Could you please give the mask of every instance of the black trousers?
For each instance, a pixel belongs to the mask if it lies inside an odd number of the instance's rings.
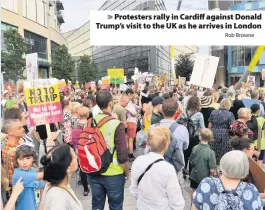
[[[89,190],[88,185],[88,175],[81,170],[80,171],[81,183],[82,183],[84,190],[84,191],[88,191]]]
[[[189,171],[189,175],[191,172],[191,168],[190,164],[188,169],[188,163],[190,156],[192,152],[193,147],[199,144],[200,140],[199,142],[199,136],[197,136],[192,139],[190,139],[190,142],[188,147],[187,150],[184,151],[185,167],[185,169]]]

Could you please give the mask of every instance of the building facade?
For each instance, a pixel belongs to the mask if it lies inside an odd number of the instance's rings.
[[[236,83],[240,78],[247,68],[251,60],[254,55],[257,48],[257,46],[228,46],[228,60],[227,64],[228,74],[228,81],[229,85]],[[236,1],[234,5],[230,9],[236,11],[245,10],[265,10],[265,1],[255,1],[249,2],[245,0],[246,1]],[[262,81],[261,72],[265,67],[265,53],[264,51],[257,65],[254,69],[252,75],[255,76],[257,86],[261,86],[264,85],[264,81]]]
[[[39,78],[48,78],[52,73],[51,62],[52,64],[52,58],[54,57],[56,48],[60,45],[67,45],[67,42],[60,32],[60,27],[64,22],[63,14],[61,12],[64,8],[61,0],[1,0],[1,7],[2,11],[1,18],[1,49],[5,50],[4,38],[3,35],[4,31],[10,28],[17,29],[21,36],[26,40],[27,44],[27,53],[38,53],[39,74]]]

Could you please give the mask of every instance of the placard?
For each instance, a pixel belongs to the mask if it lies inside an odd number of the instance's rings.
[[[255,86],[255,76],[248,76],[247,81],[247,83],[251,86]]]
[[[26,64],[27,76],[27,80],[29,81],[33,80],[37,80],[39,78],[38,71],[38,53],[32,53],[30,54],[26,54]]]
[[[108,73],[109,78],[110,76],[110,83],[113,84],[124,84],[124,69],[122,68],[111,68],[113,69],[108,69],[107,71]]]
[[[190,82],[190,84],[196,85],[202,87],[208,88],[212,88],[214,81],[218,65],[219,59],[219,57],[217,57],[201,54],[196,54],[196,59],[194,65]]]
[[[25,99],[28,107],[28,111],[30,124],[32,126],[40,125],[41,124],[61,122],[63,120],[62,109],[60,101],[60,97],[58,87],[58,79],[43,79],[41,80],[36,80],[28,81],[24,82]]]

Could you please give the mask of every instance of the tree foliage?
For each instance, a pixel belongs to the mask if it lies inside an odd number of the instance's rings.
[[[189,79],[190,81],[190,76],[192,73],[193,68],[194,64],[194,60],[193,62],[192,57],[193,53],[188,53],[186,54],[180,54],[176,59],[175,71],[177,76],[186,77],[188,81]]]
[[[97,67],[95,63],[91,58],[91,57],[87,55],[83,55],[85,56],[80,57],[77,70],[78,74],[78,82],[79,80],[82,84],[83,83],[95,80],[96,79],[97,71],[98,73]]]
[[[59,79],[63,79],[70,80],[71,78],[72,72],[74,69],[75,65],[73,60],[71,56],[68,51],[68,48],[64,45],[62,45],[58,47],[55,52],[55,56],[53,60],[52,61],[52,76],[55,78]]]
[[[9,29],[4,32],[4,38],[5,48],[2,52],[2,71],[5,72],[4,75],[4,79],[7,80],[12,80],[16,83],[19,79],[26,79],[23,75],[25,69],[26,63],[26,61],[24,57],[23,57],[27,51],[27,45],[25,41],[21,35],[20,35],[16,29]]]

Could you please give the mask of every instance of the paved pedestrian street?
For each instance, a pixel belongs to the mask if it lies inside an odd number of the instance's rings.
[[[71,183],[72,189],[74,190],[78,198],[82,203],[84,210],[88,210],[92,209],[92,204],[91,199],[92,201],[91,191],[88,196],[83,196],[83,189],[82,185],[78,185],[76,177],[77,177],[77,173],[76,173],[72,176]],[[125,193],[124,206],[124,210],[136,210],[136,202],[132,195],[130,194],[129,189],[130,184],[130,180],[129,179],[126,183],[125,188]],[[191,189],[189,186],[189,180],[186,180],[185,183],[184,193],[185,203],[185,209],[183,210],[190,210],[191,204],[190,199],[190,195]],[[136,151],[136,156],[138,156],[142,154],[142,151],[138,151],[140,150]],[[108,210],[108,203],[106,200],[105,209],[106,210]]]

